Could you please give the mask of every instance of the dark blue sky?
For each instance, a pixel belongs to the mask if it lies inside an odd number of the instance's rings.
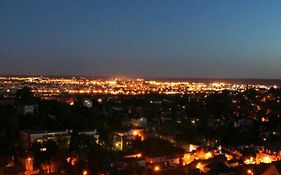
[[[0,74],[89,75],[119,75],[165,77],[213,77],[252,78],[281,78],[281,0],[275,0],[78,0],[0,0]]]

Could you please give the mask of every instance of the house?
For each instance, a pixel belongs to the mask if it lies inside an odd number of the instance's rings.
[[[178,154],[162,155],[145,155],[144,158],[146,162],[153,164],[165,163],[174,164],[181,164],[184,157],[184,154],[183,154],[178,153]]]
[[[239,119],[239,120],[234,122],[234,126],[235,128],[242,127],[243,128],[248,127],[252,127],[254,125],[255,121],[254,119],[250,118],[242,118],[244,119]]]
[[[36,104],[18,104],[17,106],[17,110],[19,114],[25,115],[29,114],[33,114],[38,111],[38,105]]]
[[[132,118],[131,121],[131,125],[134,127],[141,128],[145,128],[147,125],[147,119],[145,117],[142,117],[138,118]]]

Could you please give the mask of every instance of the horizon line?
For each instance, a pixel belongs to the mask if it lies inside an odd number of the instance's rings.
[[[240,77],[200,77],[202,76],[196,77],[186,77],[178,76],[180,77],[170,76],[148,76],[124,75],[117,75],[119,74],[113,75],[92,75],[72,74],[64,74],[60,75],[50,74],[0,74],[1,77],[68,77],[83,78],[81,77],[90,78],[118,78],[123,79],[121,78],[136,79],[192,79],[219,80],[280,80],[281,82],[281,78],[260,78]]]

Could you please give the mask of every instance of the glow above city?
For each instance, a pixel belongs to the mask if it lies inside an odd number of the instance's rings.
[[[253,85],[249,84],[240,84],[219,82],[207,83],[200,83],[180,81],[166,81],[138,79],[103,79],[71,78],[62,78],[40,77],[0,77],[0,90],[4,92],[11,92],[15,91],[19,88],[26,86],[30,86],[36,94],[43,96],[49,96],[60,95],[61,93],[78,94],[113,94],[134,95],[154,93],[165,94],[179,94],[202,93],[200,92],[209,93],[218,92],[223,90],[238,91],[244,91],[249,88],[262,89],[268,89],[272,87],[276,88],[279,86],[273,85],[269,85],[257,84]]]

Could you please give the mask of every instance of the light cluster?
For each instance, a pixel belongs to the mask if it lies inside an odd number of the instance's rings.
[[[32,88],[34,93],[41,96],[52,96],[59,95],[63,93],[74,94],[109,94],[136,95],[153,93],[166,94],[183,94],[198,93],[202,92],[207,93],[211,93],[217,91],[228,90],[243,91],[248,88],[263,89],[268,89],[271,87],[276,87],[278,86],[260,85],[256,85],[236,84],[219,82],[207,83],[200,83],[180,81],[162,81],[139,79],[93,79],[81,77],[78,78],[74,77],[67,78],[59,77],[0,77],[0,91],[3,92],[11,93],[24,86],[28,86]]]

